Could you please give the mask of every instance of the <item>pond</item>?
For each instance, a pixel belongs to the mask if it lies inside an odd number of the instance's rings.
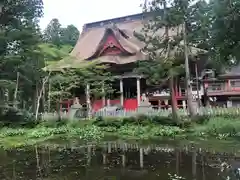
[[[79,179],[94,180],[132,180],[136,179],[141,180],[155,180],[159,179],[164,180],[176,180],[172,176],[176,175],[183,177],[187,180],[216,180],[227,179],[227,176],[237,180],[237,169],[240,164],[237,159],[240,155],[238,152],[223,152],[190,146],[178,146],[171,143],[152,143],[144,144],[111,141],[98,144],[76,145],[67,147],[61,146],[56,147],[52,146],[42,147],[36,146],[23,149],[0,150],[0,180],[33,180],[37,179],[41,180],[75,180]]]

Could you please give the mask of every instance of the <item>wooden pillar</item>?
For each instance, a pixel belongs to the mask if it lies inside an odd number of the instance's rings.
[[[161,109],[161,100],[158,100],[158,108]]]
[[[178,90],[179,96],[182,96],[181,87],[179,82]]]
[[[229,80],[228,79],[226,83],[227,85],[227,91],[230,91],[231,89],[231,81]]]
[[[140,106],[141,98],[140,99],[141,95],[140,88],[141,90],[140,83],[140,78],[137,78],[137,102],[138,108]]]
[[[121,77],[120,82],[120,101],[122,107],[124,104],[124,99],[123,86],[123,80]]]
[[[182,103],[184,111],[185,109],[186,111],[186,100],[183,100]]]
[[[67,102],[67,112],[69,112],[70,108],[71,101],[69,99]]]
[[[92,108],[91,107],[90,92],[90,86],[88,83],[86,86],[86,100],[87,106],[88,118],[91,118],[91,114]]]
[[[109,108],[110,104],[110,99],[108,97],[107,101],[107,105]]]

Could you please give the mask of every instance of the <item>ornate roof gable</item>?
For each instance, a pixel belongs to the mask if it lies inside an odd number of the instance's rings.
[[[119,29],[118,29],[116,25],[112,25],[108,27],[105,30],[104,36],[102,38],[94,54],[90,57],[87,59],[92,59],[97,58],[101,56],[114,55],[125,56],[129,55],[129,56],[134,54],[125,49],[124,48],[120,43],[119,40],[125,38],[127,41],[128,36],[123,32]]]

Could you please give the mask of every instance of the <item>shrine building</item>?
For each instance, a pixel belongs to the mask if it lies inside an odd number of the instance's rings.
[[[107,105],[113,105],[118,104],[124,107],[125,110],[135,110],[140,106],[142,94],[147,95],[148,102],[159,108],[171,106],[170,95],[168,86],[151,87],[147,85],[143,74],[137,74],[133,73],[133,69],[137,66],[137,62],[141,60],[148,60],[147,55],[143,50],[145,44],[136,37],[136,34],[141,32],[145,23],[147,23],[149,19],[144,13],[137,14],[111,19],[85,24],[78,40],[71,54],[79,63],[96,59],[101,63],[109,65],[109,70],[116,79],[113,84],[114,89],[119,90],[119,94],[108,99],[104,97],[101,99],[97,99],[91,98],[92,109],[95,111]],[[240,79],[236,81],[236,76],[231,76],[232,81],[228,75],[223,75],[221,80],[213,80],[212,78],[204,79],[203,85],[199,85],[196,90],[196,84],[193,83],[193,95],[202,100],[204,93],[204,88],[208,87],[207,96],[213,96],[218,98],[222,102],[226,104],[230,96],[240,95],[240,84],[238,91],[235,86],[240,83]],[[187,104],[186,103],[185,88],[183,80],[177,79],[174,83],[174,95],[178,108],[186,108]],[[205,66],[205,61],[190,61],[190,70],[196,80],[198,74],[200,76]],[[168,31],[170,37],[177,34],[175,28]],[[69,109],[71,101],[67,100],[61,103],[66,104]],[[164,33],[164,27],[158,33],[160,35]],[[81,100],[86,95],[79,94]]]

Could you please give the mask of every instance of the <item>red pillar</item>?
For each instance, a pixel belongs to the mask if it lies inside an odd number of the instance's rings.
[[[70,104],[71,100],[68,100],[67,103],[67,112],[69,112],[70,106]]]

